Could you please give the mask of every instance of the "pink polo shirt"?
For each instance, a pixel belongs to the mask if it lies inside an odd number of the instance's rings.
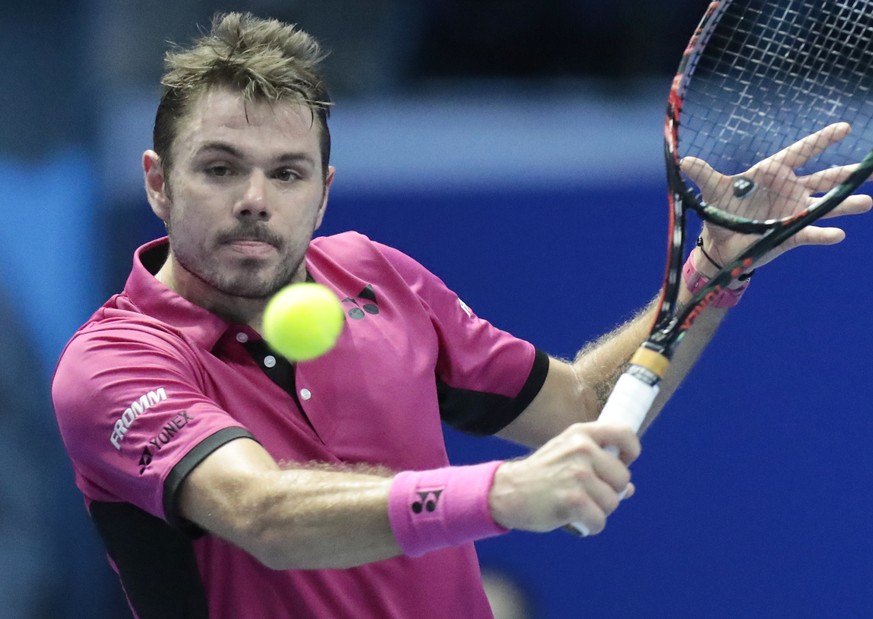
[[[525,409],[541,387],[549,365],[547,356],[479,318],[437,278],[406,255],[352,232],[313,240],[306,258],[309,277],[336,291],[346,311],[346,324],[335,348],[319,359],[292,365],[271,351],[256,332],[245,325],[231,324],[174,294],[152,276],[167,255],[166,238],[140,247],[124,291],[110,299],[72,338],[58,362],[52,389],[56,415],[80,488],[137,617],[405,617],[426,618],[490,617],[473,544],[439,550],[418,558],[400,557],[343,570],[271,570],[240,549],[179,519],[176,508],[177,490],[187,474],[213,450],[235,438],[254,437],[278,462],[370,463],[399,471],[437,468],[448,465],[441,423],[475,434],[494,434]]]

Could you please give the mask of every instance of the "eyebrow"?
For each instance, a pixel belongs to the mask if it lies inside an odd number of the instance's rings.
[[[200,156],[212,152],[224,153],[229,155],[238,159],[246,159],[245,154],[240,150],[234,146],[228,143],[220,141],[211,141],[203,144],[197,149],[196,156]],[[274,161],[278,163],[289,163],[298,162],[307,163],[314,166],[315,162],[313,158],[307,154],[299,152],[287,152],[275,157]]]

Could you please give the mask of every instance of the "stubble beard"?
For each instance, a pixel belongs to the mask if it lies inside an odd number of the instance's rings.
[[[231,270],[222,265],[210,260],[208,251],[201,252],[201,258],[189,255],[182,245],[174,242],[172,233],[170,232],[170,245],[175,259],[182,268],[208,287],[226,297],[250,300],[267,300],[282,288],[292,282],[303,265],[306,249],[295,248],[289,253],[284,253],[277,267],[265,268],[262,261],[254,260],[245,260]],[[271,275],[267,270],[274,272]]]

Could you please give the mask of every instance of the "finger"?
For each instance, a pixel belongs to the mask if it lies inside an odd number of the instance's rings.
[[[785,165],[793,169],[802,165],[815,156],[821,153],[834,143],[844,138],[850,132],[851,128],[847,122],[838,122],[830,125],[821,130],[803,138],[774,155],[771,160]]]
[[[607,516],[594,501],[590,500],[577,506],[577,509],[573,510],[573,515],[564,525],[571,525],[581,524],[584,526],[584,535],[589,536],[598,534],[605,529]],[[577,532],[579,527],[576,527]]]
[[[845,233],[842,229],[833,227],[827,227],[809,226],[796,234],[793,238],[793,246],[814,245],[832,245],[841,242],[846,237]]]
[[[701,192],[708,194],[714,193],[718,191],[721,179],[724,177],[717,172],[704,160],[694,157],[689,156],[682,159],[680,163],[680,167],[683,173],[695,184],[700,188]]]
[[[847,180],[852,173],[859,167],[856,163],[851,165],[836,166],[817,172],[801,178],[805,187],[812,192],[824,192],[829,190],[833,187]]]
[[[608,516],[616,510],[620,503],[620,498],[618,493],[608,485],[592,476],[580,489],[575,499],[567,504],[568,510],[565,515],[568,519],[568,523],[583,523],[589,534],[597,534],[605,528]]]
[[[622,496],[627,487],[629,480],[618,490],[608,483],[600,479],[594,478],[585,486],[588,500],[594,502],[602,514],[607,517],[617,509],[620,504]]]
[[[846,215],[862,214],[870,211],[873,206],[873,197],[865,194],[856,194],[847,198],[832,211],[823,216],[822,219],[826,219]]]
[[[641,452],[641,445],[638,437],[634,431],[627,426],[599,423],[591,424],[589,434],[601,448],[613,447],[618,451],[618,459],[627,466],[638,458]]]
[[[630,482],[631,477],[628,467],[609,451],[603,450],[598,454],[594,455],[591,460],[592,476],[610,488],[613,494],[619,495],[625,491],[627,486]]]

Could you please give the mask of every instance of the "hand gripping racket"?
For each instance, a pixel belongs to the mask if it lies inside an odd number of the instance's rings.
[[[811,223],[828,214],[870,177],[873,165],[873,0],[739,0],[711,2],[686,48],[669,93],[664,130],[670,224],[665,280],[654,327],[615,386],[598,421],[631,426],[638,431],[651,407],[676,348],[697,317],[720,291],[753,267],[760,258]],[[727,230],[760,236],[731,259],[725,259],[721,270],[681,308],[677,303],[682,277],[686,215],[690,208],[702,219]],[[585,536],[589,532],[580,522],[569,526]]]

